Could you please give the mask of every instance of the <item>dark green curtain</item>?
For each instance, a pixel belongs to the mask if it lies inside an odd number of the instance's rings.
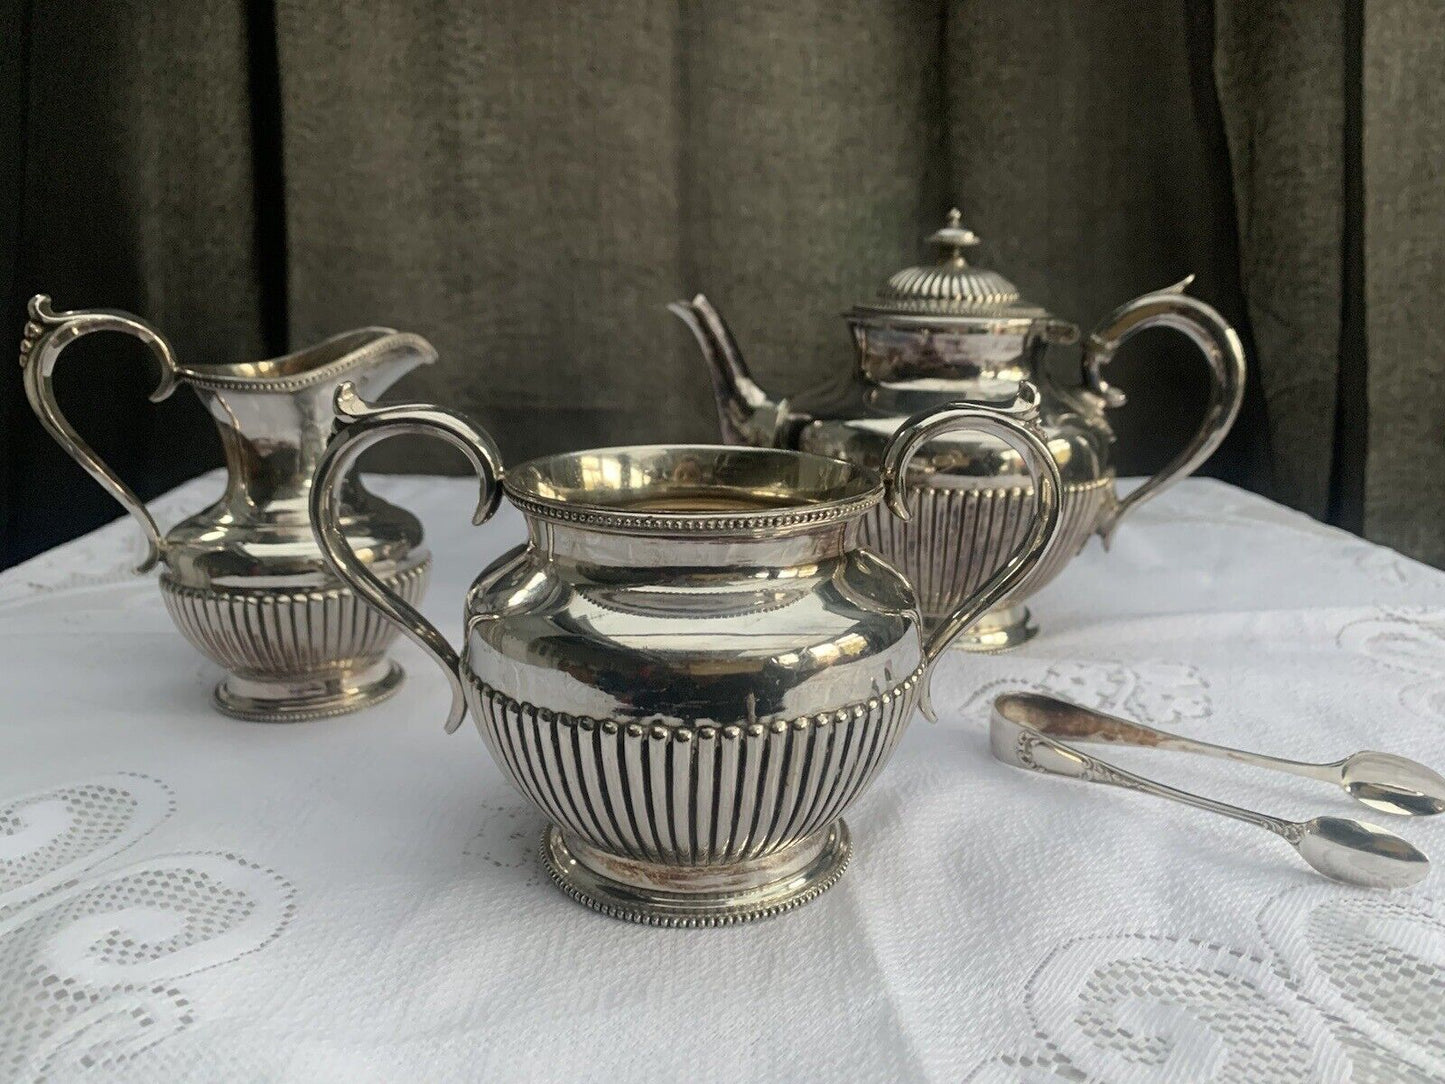
[[[1129,297],[1197,272],[1196,290],[1240,326],[1254,366],[1246,413],[1211,471],[1437,563],[1445,563],[1445,474],[1432,468],[1445,418],[1445,353],[1434,317],[1445,288],[1445,118],[1439,6],[1422,0],[1336,6],[1305,0],[792,0],[436,3],[270,4],[116,0],[103,6],[0,0],[16,46],[3,52],[0,241],[13,249],[0,266],[14,334],[25,295],[44,289],[63,307],[128,307],[163,327],[186,358],[217,361],[277,353],[349,326],[379,322],[428,335],[444,357],[394,393],[465,407],[493,431],[510,460],[554,449],[627,441],[710,438],[715,433],[706,377],[664,302],[704,289],[729,317],[760,379],[780,393],[807,386],[851,357],[839,312],[920,253],[920,240],[955,202],[986,243],[982,256],[1036,301],[1086,326]],[[93,360],[65,368],[76,423],[144,492],[155,492],[220,461],[200,407],[183,395],[157,409],[143,401],[152,374],[138,349],[87,340]],[[30,419],[14,370],[3,382],[0,535],[11,562],[116,513]],[[1119,420],[1121,472],[1157,468],[1197,416],[1205,381],[1187,352],[1162,332],[1121,357],[1110,377],[1132,396]],[[405,449],[392,467],[449,469],[443,451]]]

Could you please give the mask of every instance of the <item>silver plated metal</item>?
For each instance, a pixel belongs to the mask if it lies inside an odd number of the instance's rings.
[[[1429,873],[1428,858],[1411,844],[1383,828],[1364,822],[1327,815],[1299,823],[1208,798],[1157,782],[1104,761],[1060,740],[1066,737],[1109,741],[1115,739],[1099,736],[1114,728],[1096,722],[1097,712],[1068,702],[1034,694],[1006,694],[995,699],[991,718],[990,745],[995,758],[1017,767],[1137,791],[1252,824],[1289,842],[1311,867],[1333,879],[1364,887],[1397,889],[1418,883]],[[1141,727],[1140,739],[1157,732]],[[1136,725],[1120,720],[1111,720],[1128,728]],[[1153,744],[1130,740],[1126,744]]]
[[[926,710],[929,670],[952,636],[995,605],[1045,555],[1059,523],[1059,469],[1033,424],[1037,394],[1031,386],[1002,408],[958,405],[920,415],[901,427],[880,474],[845,461],[787,450],[712,446],[639,446],[575,452],[527,462],[503,473],[495,444],[463,415],[427,405],[371,408],[345,385],[337,393],[338,432],[318,467],[310,502],[318,541],[339,576],[436,658],[453,691],[446,727],[454,731],[468,712],[508,779],[551,822],[542,850],[551,875],[572,897],[608,915],[660,925],[713,926],[776,914],[815,897],[841,877],[851,849],[842,816],[867,790],[901,739],[916,706]],[[461,652],[358,558],[341,528],[340,501],[351,466],[364,449],[397,433],[430,433],[463,449],[481,480],[475,523],[487,520],[504,494],[525,516],[529,539],[481,572],[467,595]],[[856,522],[884,501],[906,515],[898,484],[920,444],[938,434],[966,429],[996,436],[1027,463],[1038,499],[1020,547],[953,617],[925,631],[912,588],[894,568],[854,541]]]
[[[1361,803],[1378,811],[1405,816],[1435,815],[1445,810],[1445,778],[1421,763],[1395,754],[1363,750],[1331,763],[1304,762],[1257,753],[1190,738],[1037,694],[1029,694],[1025,702],[1048,724],[1043,729],[1052,736],[1082,743],[1101,743],[1182,751],[1251,765],[1333,784]]]
[[[331,572],[313,537],[308,502],[313,472],[331,427],[333,393],[339,381],[350,380],[378,395],[408,371],[437,357],[425,339],[384,328],[364,328],[337,335],[306,350],[266,361],[183,366],[162,333],[139,317],[113,310],[55,311],[46,296],[32,298],[20,354],[27,397],[47,431],[140,523],[147,549],[137,573],[161,566],[160,585],[165,604],[178,628],[194,646],[228,672],[214,693],[214,706],[228,715],[255,721],[286,722],[345,714],[375,703],[396,691],[404,674],[385,654],[397,631]],[[126,333],[144,342],[160,364],[162,377],[152,400],[164,399],[182,382],[194,388],[220,430],[228,475],[221,499],[163,534],[143,502],[93,451],[67,422],[54,395],[51,376],[64,349],[78,338],[101,331]],[[353,479],[338,496],[341,528],[362,560],[399,595],[415,604],[424,592],[431,561],[416,517],[378,498]]]
[[[1044,362],[1047,347],[1079,342],[1079,329],[1020,299],[1018,289],[996,272],[971,265],[964,252],[979,241],[953,211],[946,226],[928,239],[942,251],[938,262],[900,271],[881,285],[875,298],[845,314],[856,346],[856,362],[821,386],[781,400],[770,395],[754,380],[723,317],[702,294],[668,306],[691,329],[711,373],[723,437],[728,443],[796,448],[880,468],[886,445],[899,426],[914,413],[956,400],[1008,400],[1024,378],[1041,388],[1039,423],[1063,477],[1063,526],[1049,554],[1026,579],[954,643],[989,652],[1015,646],[1034,634],[1025,602],[1059,573],[1096,532],[1107,546],[1120,521],[1133,509],[1200,467],[1232,426],[1243,398],[1245,361],[1239,337],[1215,309],[1183,292],[1191,280],[1132,300],[1105,318],[1084,341],[1078,384],[1057,383]],[[1010,447],[984,434],[962,432],[942,438],[914,459],[904,499],[915,514],[904,524],[875,508],[856,527],[860,540],[899,568],[918,589],[923,616],[932,625],[944,619],[1014,552],[1026,527],[1032,495],[1026,469]],[[1181,332],[1201,351],[1211,378],[1209,399],[1201,425],[1164,469],[1120,500],[1109,455],[1115,437],[1105,414],[1125,399],[1102,375],[1122,345],[1144,330],[1162,327]]]

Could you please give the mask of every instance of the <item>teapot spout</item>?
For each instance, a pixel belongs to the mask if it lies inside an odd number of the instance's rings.
[[[725,321],[703,294],[698,294],[690,301],[673,302],[667,306],[691,331],[710,370],[723,439],[726,443],[774,447],[781,435],[781,423],[787,412],[784,403],[772,400],[752,378],[734,338]]]

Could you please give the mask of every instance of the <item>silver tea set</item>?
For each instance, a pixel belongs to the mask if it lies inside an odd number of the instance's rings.
[[[1216,311],[1173,287],[1124,304],[1085,339],[1078,387],[1059,387],[1041,365],[1046,346],[1077,341],[1079,330],[1022,301],[1002,275],[968,265],[963,252],[978,241],[953,215],[929,240],[943,250],[939,264],[900,271],[848,315],[857,362],[822,390],[774,401],[751,378],[728,328],[703,295],[670,306],[691,328],[712,371],[725,445],[654,445],[565,452],[504,469],[496,443],[468,417],[436,405],[371,405],[400,376],[437,356],[423,338],[378,327],[347,332],[289,356],[256,362],[183,366],[161,332],[137,317],[110,310],[55,312],[45,296],[33,298],[20,354],[28,400],[51,435],[141,523],[167,608],[187,640],[227,671],[214,705],[239,719],[288,723],[370,707],[397,689],[403,673],[386,652],[400,630],[434,658],[452,690],[448,733],[469,713],[500,768],[548,821],[541,854],[555,882],[574,898],[612,916],[659,925],[714,926],[775,914],[815,898],[844,873],[852,848],[844,816],[886,764],[917,707],[930,717],[930,671],[952,644],[985,651],[1013,647],[1034,633],[1023,604],[1098,532],[1107,541],[1126,512],[1201,465],[1230,428],[1242,400],[1244,360],[1238,337]],[[222,498],[162,536],[147,508],[66,423],[52,391],[52,371],[68,343],[96,331],[121,331],[145,342],[162,367],[156,400],[189,383],[220,427],[229,477]],[[460,651],[417,611],[431,563],[417,518],[366,491],[352,469],[364,449],[400,433],[436,436],[462,450],[481,481],[474,523],[485,524],[506,497],[524,517],[528,539],[481,571],[465,597]],[[1101,371],[1123,341],[1156,325],[1183,331],[1206,357],[1213,389],[1201,430],[1163,471],[1121,500],[1115,495],[1106,410],[1123,402]],[[1080,735],[1034,703],[999,700],[994,752],[1020,766],[1090,778],[1060,738]],[[1332,876],[1424,867],[1379,836],[1324,843]],[[1439,777],[1384,772],[1429,795]]]

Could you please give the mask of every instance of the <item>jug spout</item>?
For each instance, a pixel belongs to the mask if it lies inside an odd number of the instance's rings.
[[[328,399],[334,398],[335,390],[343,380],[351,382],[365,397],[374,398],[382,394],[404,375],[423,365],[435,362],[439,356],[431,343],[419,335],[382,328],[367,328],[363,333],[376,335],[345,359],[344,370],[328,375]]]
[[[422,336],[382,327],[366,327],[337,334],[315,345],[281,357],[252,362],[190,365],[180,367],[180,376],[197,388],[227,392],[254,393],[264,395],[306,395],[318,390],[328,412],[336,387],[346,379],[371,396],[379,395],[404,374],[437,358],[436,350]]]
[[[265,507],[303,522],[305,494],[331,428],[333,395],[343,382],[351,382],[364,394],[376,398],[410,370],[437,359],[436,350],[423,337],[377,326],[343,332],[308,348],[281,357],[251,362],[183,366],[179,376],[194,388],[219,428],[228,469],[227,503],[251,513]]]
[[[760,446],[778,446],[784,437],[784,422],[788,415],[786,402],[774,400],[753,380],[734,338],[725,321],[704,295],[698,294],[690,301],[674,301],[668,307],[691,331],[710,370],[719,417],[724,438],[727,443]]]

